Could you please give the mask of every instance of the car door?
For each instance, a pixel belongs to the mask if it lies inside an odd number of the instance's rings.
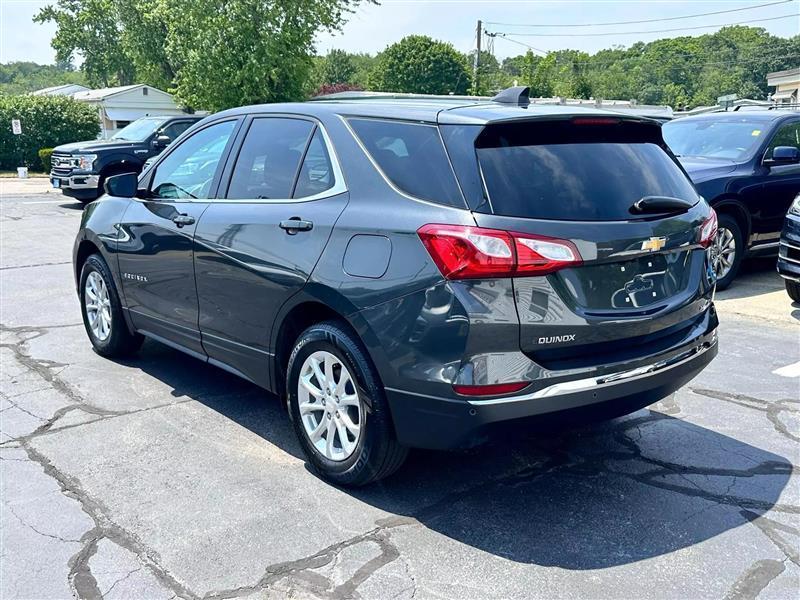
[[[245,123],[246,133],[237,151],[232,152],[218,199],[214,200],[199,221],[195,234],[195,266],[199,307],[199,320],[203,346],[210,359],[266,387],[269,383],[270,333],[276,314],[283,303],[306,283],[329,238],[332,229],[348,200],[341,171],[323,128],[313,120],[296,117],[258,116]]]
[[[198,327],[198,309],[193,260],[193,237],[196,225],[218,183],[226,151],[231,145],[238,121],[231,119],[211,124],[195,133],[170,150],[140,184],[146,187],[145,197],[132,202],[120,224],[118,259],[126,305],[136,329],[167,343],[172,343],[199,354],[203,353]]]
[[[777,241],[786,214],[794,198],[800,191],[800,163],[776,164],[769,164],[774,148],[781,146],[791,146],[800,149],[800,119],[786,122],[778,128],[771,140],[764,156],[765,165],[768,170],[765,177],[764,188],[759,202],[753,215],[753,233],[757,235],[759,242]]]

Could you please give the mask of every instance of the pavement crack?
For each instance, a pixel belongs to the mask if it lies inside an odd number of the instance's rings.
[[[57,540],[66,543],[80,543],[81,540],[75,539],[65,538],[55,535],[46,533],[38,529],[26,521],[16,512],[11,504],[5,503],[6,509],[24,526],[41,536]]]
[[[770,559],[763,559],[754,562],[736,581],[725,596],[725,600],[755,600],[758,596],[767,586],[772,581],[785,571],[785,564],[781,561]]]

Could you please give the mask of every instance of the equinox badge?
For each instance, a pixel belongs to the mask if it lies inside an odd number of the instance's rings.
[[[666,242],[666,237],[652,237],[647,240],[642,242],[641,250],[656,251],[660,250],[665,246]]]

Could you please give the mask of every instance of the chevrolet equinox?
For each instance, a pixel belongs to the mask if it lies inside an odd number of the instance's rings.
[[[575,107],[530,105],[526,89],[512,88],[487,101],[448,98],[354,98],[244,107],[215,114],[190,127],[140,176],[122,173],[106,180],[106,195],[86,208],[74,247],[74,268],[86,331],[98,355],[116,357],[136,351],[146,336],[249,380],[282,397],[308,460],[324,478],[341,485],[362,485],[389,475],[401,465],[409,447],[441,449],[476,445],[511,423],[524,427],[550,419],[608,418],[629,413],[662,399],[696,376],[717,353],[712,246],[717,220],[664,142],[657,122],[644,118]]]

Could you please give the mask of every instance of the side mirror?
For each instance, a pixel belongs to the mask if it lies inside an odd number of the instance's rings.
[[[773,151],[771,159],[766,160],[767,164],[789,164],[800,163],[800,151],[798,148],[791,146],[776,146]]]
[[[162,149],[167,147],[172,141],[170,137],[166,135],[158,135],[153,142],[153,146],[158,149]]]
[[[124,174],[114,175],[107,178],[104,183],[104,190],[108,195],[113,196],[127,198],[132,198],[136,196],[138,184],[138,177],[136,173],[122,173]]]

